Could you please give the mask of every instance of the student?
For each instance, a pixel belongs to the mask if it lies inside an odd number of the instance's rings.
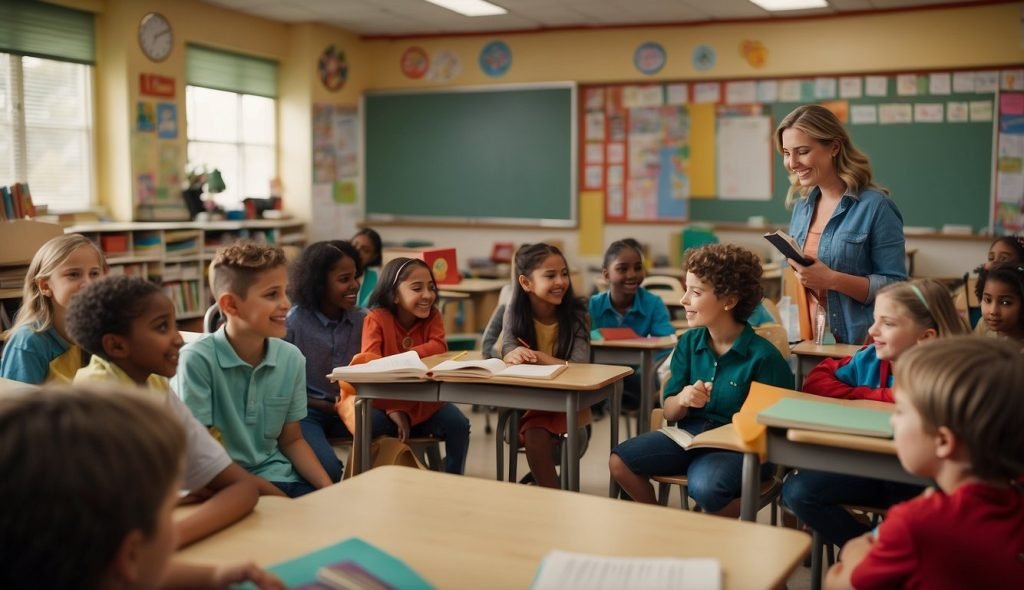
[[[877,290],[889,283],[906,279],[905,246],[902,216],[887,191],[874,184],[868,158],[854,146],[840,120],[828,109],[819,105],[802,105],[783,118],[775,133],[775,147],[783,155],[786,170],[791,173],[792,181],[785,204],[793,209],[789,232],[802,247],[804,255],[815,260],[808,267],[789,260],[802,287],[807,290],[810,325],[814,327],[819,304],[838,343],[862,344],[865,340],[867,329],[872,322],[872,307]]]
[[[981,265],[976,268],[974,272],[980,276],[995,265],[1003,263],[1024,263],[1024,236],[1002,236],[993,241],[988,251],[987,260]],[[986,323],[979,321],[981,317],[980,305],[978,301],[974,301],[977,307],[972,306],[968,294],[970,287],[969,275],[965,274],[963,290],[958,292],[956,302],[958,309],[967,309],[970,323],[974,326],[975,334],[984,335],[989,333]]]
[[[273,485],[249,474],[233,462],[221,446],[192,415],[170,388],[168,378],[174,376],[183,341],[175,325],[175,306],[157,285],[140,277],[114,276],[102,279],[88,286],[73,301],[67,312],[67,327],[74,341],[92,355],[89,365],[76,373],[75,383],[94,381],[132,384],[148,388],[165,400],[168,410],[182,422],[187,434],[183,487],[195,497],[208,498],[199,508],[177,524],[179,546],[184,546],[226,527],[249,513],[256,504],[261,486],[266,493],[282,495]]]
[[[793,375],[776,347],[753,331],[746,319],[762,299],[762,288],[759,281],[762,271],[758,258],[750,251],[733,245],[710,244],[686,252],[686,291],[681,301],[691,328],[682,335],[672,355],[670,377],[664,389],[664,416],[667,421],[678,421],[678,426],[695,435],[730,422],[745,400],[752,380],[781,387],[793,387]],[[652,431],[621,443],[612,452],[609,463],[612,476],[635,501],[653,504],[656,500],[650,476],[687,474],[690,494],[706,512],[738,517],[741,486],[742,453],[709,449],[685,450],[664,434]],[[773,468],[767,464],[762,467],[762,476],[767,476]]]
[[[643,253],[639,243],[632,239],[614,241],[605,252],[601,273],[608,284],[608,291],[593,295],[589,301],[589,312],[592,330],[614,327],[629,327],[640,337],[652,336],[657,337],[674,335],[675,331],[671,323],[668,311],[661,298],[641,287],[645,275]],[[637,371],[624,380],[624,401],[634,407],[639,407],[642,377]],[[667,350],[656,356],[656,362],[663,360],[671,351]]]
[[[370,299],[370,310],[364,321],[361,352],[373,357],[382,357],[414,350],[421,358],[446,352],[447,348],[442,317],[436,306],[437,289],[432,272],[425,262],[419,259],[401,257],[390,261],[384,268],[377,286]],[[470,425],[465,415],[452,403],[375,400],[374,407],[383,410],[390,420],[383,423],[375,422],[373,434],[396,436],[404,443],[411,436],[434,436],[444,439],[446,449],[445,472],[463,474],[469,445]],[[383,432],[377,431],[381,427],[387,428]]]
[[[298,348],[280,339],[286,335],[286,316],[290,306],[286,296],[287,276],[284,256],[280,248],[244,241],[218,250],[211,265],[213,280],[211,286],[227,324],[182,349],[173,386],[197,419],[221,439],[230,456],[246,470],[271,482],[291,498],[331,485],[332,481],[303,437],[298,421],[306,416],[305,360]]]
[[[831,588],[1019,588],[1024,576],[1024,490],[1020,487],[1024,468],[1024,406],[1019,399],[1019,387],[1024,380],[1024,365],[1019,344],[987,338],[957,337],[929,343],[908,351],[896,367],[895,410],[892,419],[895,443],[900,462],[907,471],[936,482],[938,489],[890,509],[877,531],[860,536],[845,545],[840,562],[830,570],[825,584]]]
[[[176,546],[172,512],[177,505],[181,462],[187,441],[179,420],[173,419],[155,399],[115,387],[94,388],[78,385],[72,389],[47,386],[32,392],[0,397],[0,468],[7,482],[0,489],[0,501],[5,507],[0,516],[0,587],[10,590],[45,588],[205,588],[226,590],[234,584],[249,581],[264,589],[284,588],[280,580],[251,563],[214,566],[187,565],[170,559]]]
[[[14,326],[3,335],[6,341],[0,361],[0,377],[32,384],[39,384],[49,381],[70,383],[83,362],[81,352],[68,336],[65,325],[66,309],[73,295],[90,283],[106,273],[107,266],[101,251],[91,240],[79,234],[67,234],[50,239],[35,254],[28,269],[22,297],[22,304],[16,315]]]
[[[995,264],[979,276],[976,292],[981,303],[982,321],[978,324],[984,324],[988,332],[1000,337],[1024,341],[1024,277],[1024,263],[1010,263]]]
[[[570,362],[589,362],[590,354],[589,322],[583,302],[574,295],[566,261],[559,248],[543,243],[520,247],[515,256],[516,280],[512,297],[506,309],[502,342],[503,360],[507,363],[563,364]],[[531,410],[525,413],[521,421],[519,436],[524,443],[530,470],[539,486],[560,488],[554,461],[554,453],[559,437],[568,431],[567,418],[564,413]],[[591,422],[590,409],[585,409],[574,420],[578,429]]]
[[[367,307],[370,297],[376,286],[382,265],[382,241],[379,233],[370,228],[362,228],[352,239],[352,244],[359,253],[362,267],[362,282],[359,293],[358,302],[358,307]]]
[[[868,331],[874,342],[852,356],[841,359],[826,359],[809,373],[803,384],[803,391],[818,395],[846,399],[866,399],[892,403],[893,367],[901,356],[917,344],[932,339],[967,334],[967,326],[959,316],[945,287],[937,281],[922,279],[887,285],[878,292],[874,309],[875,320]],[[866,524],[852,516],[842,505],[856,505],[884,508],[917,495],[921,490],[920,486],[885,481],[868,478],[802,469],[787,476],[782,492],[783,503],[828,543],[840,546],[870,529]]]
[[[348,241],[333,240],[314,243],[306,248],[291,268],[288,294],[294,306],[288,314],[285,340],[297,346],[306,358],[307,416],[299,422],[303,435],[333,482],[342,479],[343,467],[328,439],[352,436],[335,409],[339,394],[338,385],[329,381],[326,376],[336,367],[348,365],[360,350],[365,312],[357,303],[362,265],[359,253]],[[374,409],[373,417],[377,432],[387,420],[383,412]]]

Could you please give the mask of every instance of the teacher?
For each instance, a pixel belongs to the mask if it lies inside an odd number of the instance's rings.
[[[791,183],[785,205],[792,210],[789,232],[801,246],[803,254],[815,261],[807,266],[788,260],[801,285],[807,290],[809,319],[813,328],[822,314],[837,342],[856,344],[864,343],[873,320],[873,302],[878,289],[887,284],[907,279],[902,215],[886,190],[874,184],[868,158],[854,146],[841,122],[830,110],[818,105],[803,105],[784,118],[775,132],[776,149],[783,155],[785,168],[790,172]]]

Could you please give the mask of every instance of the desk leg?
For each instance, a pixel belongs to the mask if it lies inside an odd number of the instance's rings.
[[[813,370],[820,358],[816,357],[797,355],[797,366],[795,378],[796,391],[801,391],[804,378],[806,374]]]
[[[620,378],[613,386],[610,405],[610,415],[612,419],[610,427],[611,431],[610,436],[610,449],[614,450],[619,441],[619,429],[621,417],[622,400],[623,392],[623,382]],[[614,478],[609,475],[609,497],[614,498],[618,498],[620,492],[620,488]]]
[[[568,445],[566,465],[562,465],[562,469],[568,469],[568,476],[566,480],[567,490],[579,492],[579,470],[580,466],[579,449],[580,448],[578,419],[580,402],[580,392],[571,392],[566,398],[567,445]]]
[[[472,294],[469,298],[461,300],[462,302],[463,319],[462,326],[462,331],[466,333],[473,333],[478,331],[477,326],[478,322],[477,317],[479,307],[476,294]]]
[[[637,435],[649,432],[651,427],[650,422],[650,417],[653,406],[653,397],[655,394],[654,355],[654,351],[649,349],[643,349],[641,356],[641,399],[637,429]]]
[[[372,442],[372,421],[371,417],[372,411],[372,400],[368,399],[358,399],[356,416],[357,422],[357,434],[361,448],[359,454],[360,461],[358,466],[361,472],[367,470],[371,467],[370,450]]]
[[[742,469],[741,515],[740,519],[744,521],[754,522],[756,519],[757,508],[759,497],[759,486],[760,460],[758,454],[754,453],[744,453]]]

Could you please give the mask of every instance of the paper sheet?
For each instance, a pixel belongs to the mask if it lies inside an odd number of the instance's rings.
[[[712,590],[721,588],[722,574],[719,561],[711,558],[631,558],[578,554],[555,550],[546,556],[530,590],[563,590],[567,588],[586,588],[590,590],[619,590],[623,588],[642,588],[646,590],[666,590],[684,588],[691,590]]]

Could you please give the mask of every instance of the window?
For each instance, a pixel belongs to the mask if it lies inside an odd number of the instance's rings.
[[[244,198],[252,197],[265,198],[270,195],[270,182],[277,176],[276,161],[276,64],[270,61],[189,44],[187,48],[187,84],[186,88],[187,154],[189,168],[219,169],[226,187],[224,192],[214,195],[215,202],[228,209],[240,209]]]
[[[17,182],[29,182],[35,204],[44,204],[57,211],[86,209],[94,204],[94,167],[92,64],[94,60],[93,17],[88,13],[39,2],[1,2],[0,7],[0,186]]]

